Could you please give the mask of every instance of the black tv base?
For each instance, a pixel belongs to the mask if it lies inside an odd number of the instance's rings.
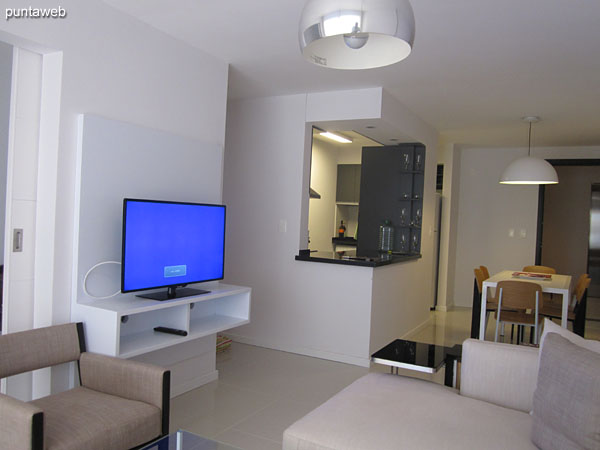
[[[167,291],[163,291],[151,293],[141,294],[135,295],[138,297],[151,299],[161,301],[199,295],[209,293],[212,291],[192,288],[181,288],[177,289],[174,287],[169,287]]]

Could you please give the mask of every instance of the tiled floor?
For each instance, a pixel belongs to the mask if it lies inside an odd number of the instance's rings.
[[[208,384],[173,399],[171,403],[171,430],[184,429],[246,450],[262,450],[281,449],[283,431],[294,422],[355,380],[368,372],[366,368],[241,344],[234,343],[228,351],[217,356],[217,367],[219,371],[219,380]],[[471,309],[467,308],[457,308],[446,313],[432,312],[428,325],[407,338],[416,341],[448,346],[463,342],[470,334]],[[586,328],[586,337],[600,340],[600,322],[588,321]],[[412,376],[427,377],[440,384],[443,379],[443,370],[433,376],[411,372],[404,372]],[[494,326],[490,322],[486,334],[487,338],[493,338]],[[374,365],[370,371],[388,371],[384,366]]]
[[[231,349],[217,357],[217,367],[219,371],[219,380],[175,398],[171,401],[171,430],[180,428],[245,449],[268,450],[281,448],[283,431],[291,424],[359,377],[367,373],[369,369],[242,344],[233,343]]]

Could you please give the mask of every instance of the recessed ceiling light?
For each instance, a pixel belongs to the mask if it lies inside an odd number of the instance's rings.
[[[340,143],[352,143],[352,140],[343,136],[335,134],[331,132],[320,132],[319,134],[322,136]]]

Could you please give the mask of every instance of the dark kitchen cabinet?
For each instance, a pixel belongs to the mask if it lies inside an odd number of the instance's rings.
[[[337,166],[337,179],[336,202],[339,203],[359,203],[360,197],[361,164],[341,164]]]
[[[394,253],[419,254],[421,246],[421,230],[423,214],[423,204],[425,148],[422,144],[401,144],[396,146],[364,147],[362,151],[362,173],[360,189],[360,204],[358,220],[358,242],[357,255],[366,254],[377,250],[379,241],[379,228],[386,220],[390,220],[394,229],[394,240],[393,249]]]

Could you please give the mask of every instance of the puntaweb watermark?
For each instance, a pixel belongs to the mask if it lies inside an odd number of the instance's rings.
[[[36,19],[51,18],[55,19],[64,18],[68,15],[66,9],[60,6],[53,8],[36,8],[30,6],[26,8],[5,8],[5,20],[31,18]]]

